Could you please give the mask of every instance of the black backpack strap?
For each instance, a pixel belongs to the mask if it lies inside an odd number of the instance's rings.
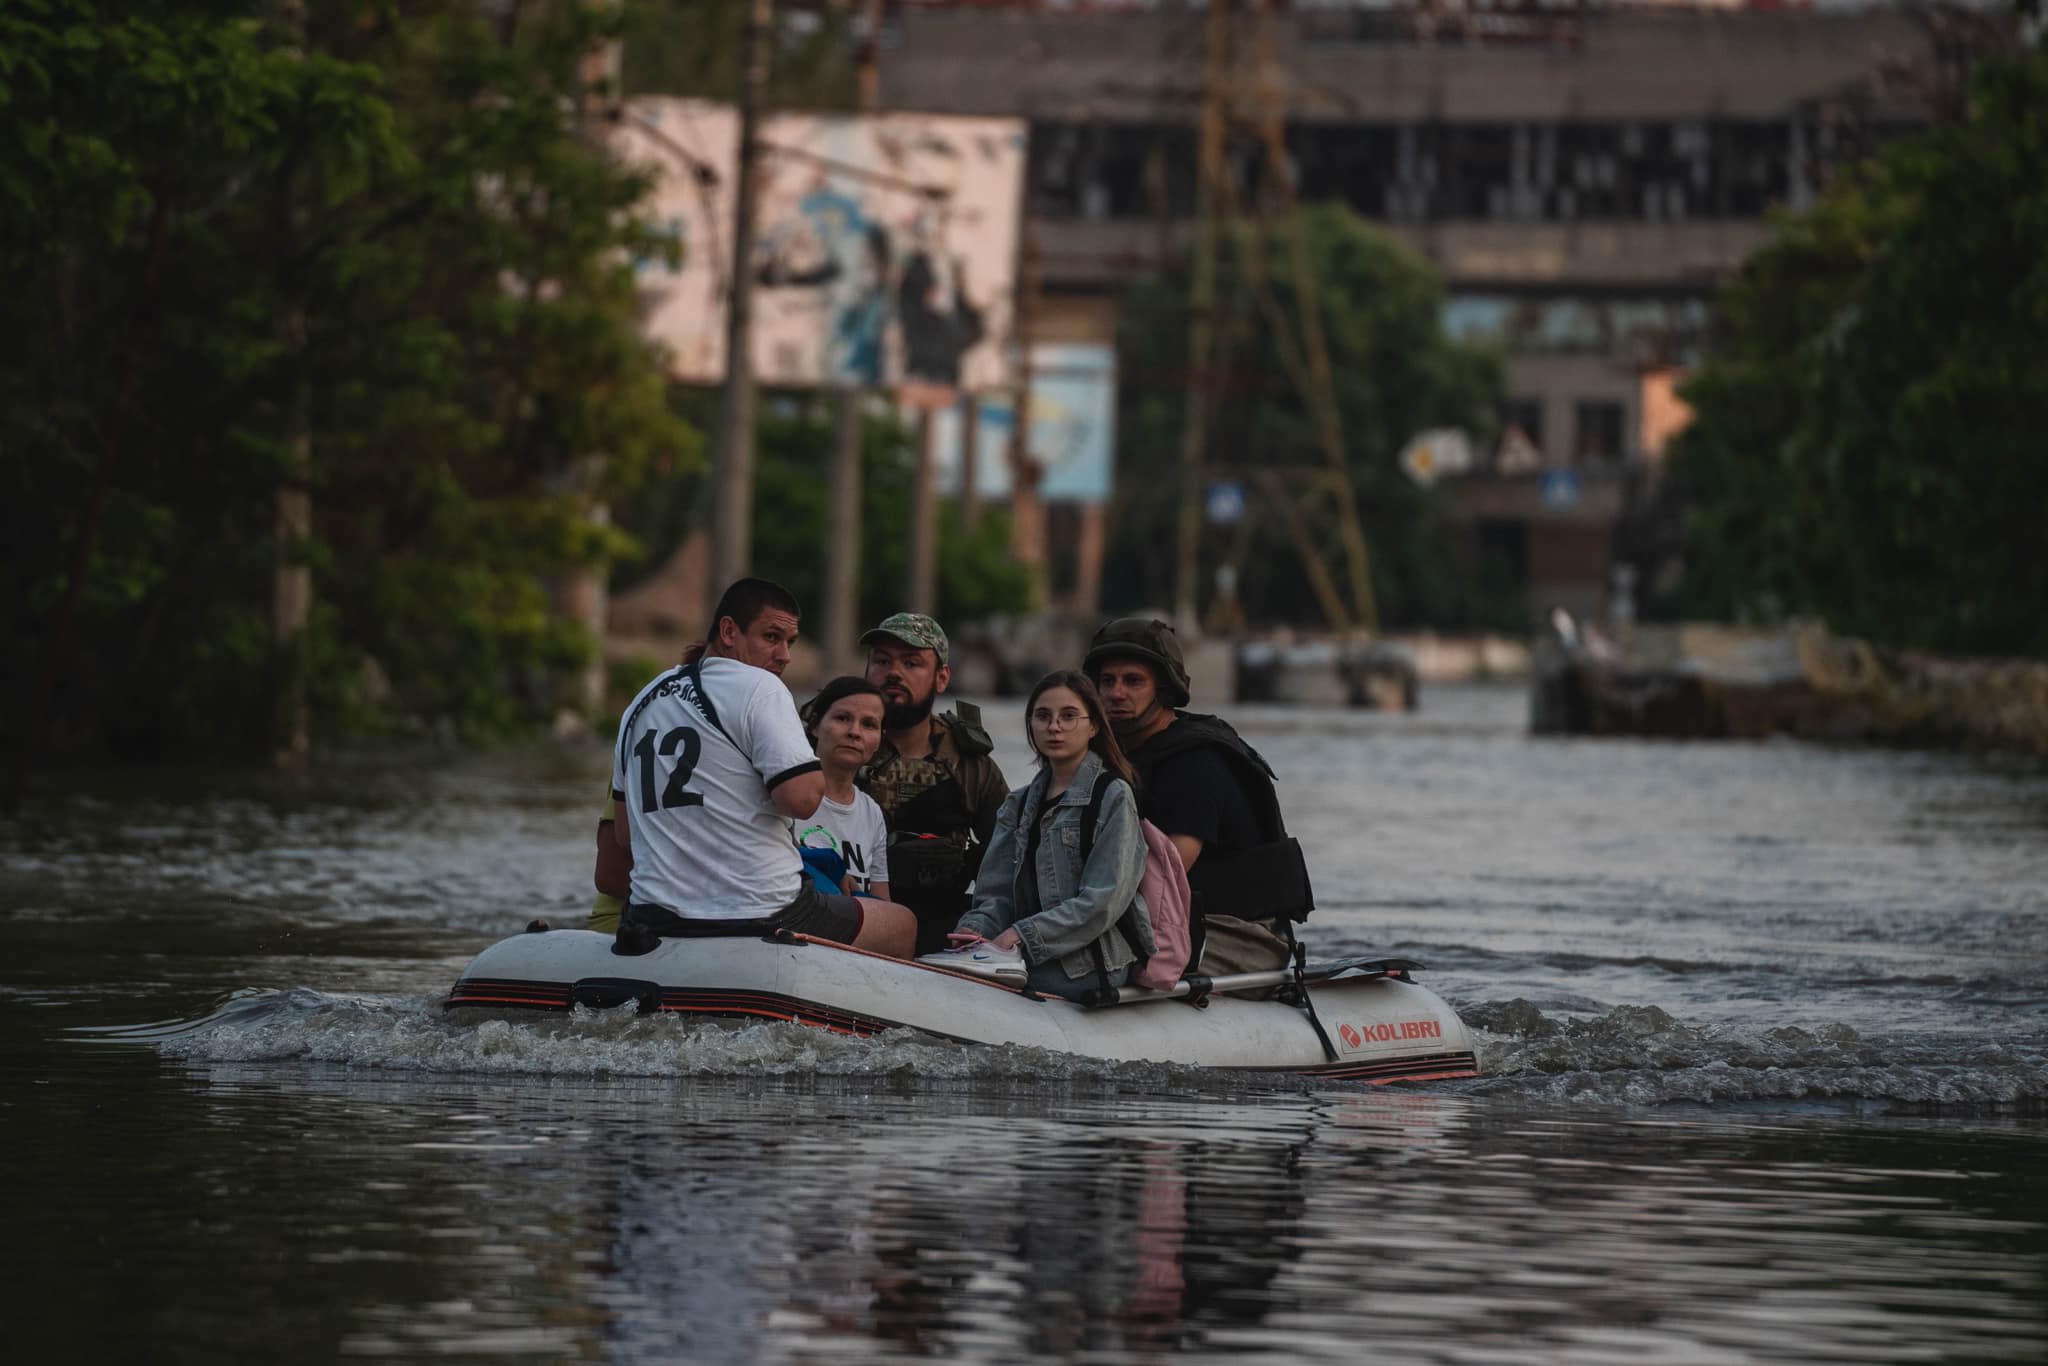
[[[1099,813],[1109,786],[1118,776],[1107,770],[1099,775],[1093,787],[1083,817],[1083,829],[1080,848],[1080,860],[1084,867],[1092,852]]]
[[[1046,813],[1042,800],[1040,807],[1028,813],[1029,819],[1025,819],[1028,802],[1020,804],[1019,817],[1028,827],[1022,864],[1035,877],[1035,856],[1041,840],[1042,824]]]
[[[1100,939],[1089,946],[1096,967],[1098,982],[1098,1004],[1115,1004],[1119,997],[1118,991],[1110,982],[1106,959]]]
[[[710,697],[702,679],[701,658],[683,667],[682,674],[691,686],[690,698],[705,719],[735,748],[740,748],[723,726],[715,706]]]

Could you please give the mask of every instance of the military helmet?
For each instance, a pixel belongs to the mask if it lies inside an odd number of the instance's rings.
[[[1083,664],[1083,672],[1093,679],[1103,663],[1114,658],[1136,658],[1154,666],[1160,702],[1171,708],[1185,707],[1190,702],[1190,682],[1181,647],[1174,629],[1165,622],[1150,618],[1128,617],[1108,621],[1094,635]]]

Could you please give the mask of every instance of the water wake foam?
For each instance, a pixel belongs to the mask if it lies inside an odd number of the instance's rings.
[[[1461,1014],[1480,1034],[1483,1079],[1468,1086],[1472,1094],[1506,1093],[1549,1100],[1630,1104],[1846,1101],[1883,1103],[1888,1110],[1915,1113],[2048,1113],[2048,1042],[2038,1037],[1999,1040],[1948,1035],[1866,1037],[1844,1024],[1830,1024],[1815,1031],[1789,1026],[1758,1031],[1688,1025],[1655,1006],[1622,1005],[1593,1018],[1552,1019],[1527,999],[1467,1006]]]
[[[974,1048],[906,1030],[864,1039],[784,1022],[732,1023],[636,1015],[632,1008],[486,1019],[444,1015],[439,994],[414,998],[342,996],[298,989],[239,993],[203,1019],[91,1032],[95,1041],[151,1044],[168,1056],[203,1062],[305,1061],[404,1072],[636,1078],[848,1076],[915,1083],[975,1080],[1166,1085],[1195,1082],[1198,1070],[1160,1064],[1116,1064],[1028,1047]]]
[[[397,998],[293,990],[238,992],[207,1017],[79,1034],[94,1041],[148,1044],[173,1057],[212,1064],[303,1061],[396,1072],[635,1078],[857,1078],[911,1086],[971,1081],[1178,1090],[1298,1089],[1325,1084],[1292,1077],[1230,1076],[1162,1064],[1118,1064],[1026,1047],[976,1048],[902,1030],[865,1040],[780,1022],[737,1024],[635,1014],[631,1008],[502,1018],[445,1015],[438,995]],[[1448,1085],[1453,1092],[1557,1102],[1629,1105],[1857,1102],[1906,1113],[2048,1114],[2048,1039],[1866,1036],[1845,1025],[1755,1030],[1690,1025],[1655,1006],[1624,1005],[1588,1016],[1518,999],[1464,1005],[1461,1013],[1480,1039],[1482,1078]]]

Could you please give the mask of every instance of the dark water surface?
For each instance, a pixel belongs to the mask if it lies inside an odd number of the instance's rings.
[[[234,775],[69,774],[0,831],[0,1174],[8,1191],[0,1337],[10,1359],[786,1360],[1239,1357],[1487,1362],[2026,1361],[2048,1357],[2048,774],[1976,759],[1795,746],[1536,741],[1524,736],[1518,691],[1434,691],[1411,718],[1277,710],[1251,714],[1245,729],[1280,769],[1323,905],[1311,927],[1318,952],[1398,948],[1483,1032],[1482,1080],[1402,1090],[1330,1086],[765,1026],[737,1030],[609,1013],[531,1023],[447,1021],[436,1003],[471,952],[537,914],[575,921],[606,758],[599,749],[345,760],[302,782]],[[1012,778],[1024,776],[1016,703],[992,709]]]

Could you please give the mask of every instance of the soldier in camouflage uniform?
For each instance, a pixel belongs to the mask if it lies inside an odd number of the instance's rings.
[[[933,715],[934,703],[950,682],[949,641],[936,621],[919,613],[896,613],[859,638],[870,649],[865,677],[884,692],[884,739],[873,760],[858,775],[857,784],[879,804],[888,822],[892,896],[915,911],[919,920],[918,954],[948,948],[946,937],[968,907],[968,892],[1007,789],[976,707],[958,702],[948,715]]]

